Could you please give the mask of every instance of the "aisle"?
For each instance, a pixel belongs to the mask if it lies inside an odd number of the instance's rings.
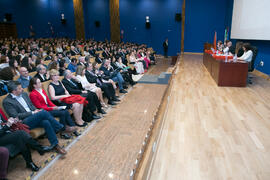
[[[258,179],[270,179],[270,82],[258,77],[253,78],[254,83],[246,88],[236,88],[218,87],[202,64],[202,55],[185,55],[177,70],[177,74],[173,80],[167,112],[165,115],[164,124],[161,136],[148,178],[152,180],[201,180],[233,179],[237,180]]]

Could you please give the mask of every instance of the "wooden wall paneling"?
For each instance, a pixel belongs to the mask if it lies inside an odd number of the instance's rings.
[[[184,38],[185,24],[185,0],[183,0],[182,9],[182,23],[181,38],[181,54],[185,53],[184,52]]]
[[[111,41],[114,42],[120,42],[120,25],[119,8],[119,0],[110,0],[110,25],[111,37]]]
[[[76,39],[85,39],[85,31],[84,22],[83,9],[83,5],[82,0],[73,0],[74,13],[75,23],[76,35]]]

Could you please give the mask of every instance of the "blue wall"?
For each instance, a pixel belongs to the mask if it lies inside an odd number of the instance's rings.
[[[224,32],[226,25],[226,20],[228,19],[227,14],[227,8],[228,4],[227,0],[217,0],[219,1],[213,0],[186,0],[186,7],[185,11],[186,11],[185,27],[184,50],[186,52],[203,52],[203,46],[205,42],[213,43],[214,37],[214,32],[217,31],[217,40],[224,40]]]
[[[181,13],[182,9],[182,0],[120,0],[120,26],[121,30],[124,30],[124,34],[123,38],[124,42],[129,41],[129,42],[142,43],[146,44],[156,50],[158,54],[163,54],[163,49],[162,44],[167,36],[169,40],[169,46],[168,55],[175,55],[180,52],[181,36],[181,22],[175,22],[175,13]],[[146,30],[145,26],[146,16],[150,17],[151,28]]]
[[[35,31],[37,37],[51,37],[50,27],[48,24],[49,21],[52,25],[55,33],[55,37],[66,37],[75,38],[74,12],[73,9],[73,0],[1,0],[0,3],[1,10],[0,11],[0,21],[3,21],[5,13],[12,13],[12,22],[15,22],[17,26],[18,37],[24,38],[29,37],[29,26],[32,25]],[[62,25],[60,19],[63,12],[67,21],[67,25]]]
[[[93,38],[98,41],[103,41],[106,39],[110,40],[110,17],[109,0],[83,0],[84,13],[85,33],[86,39]],[[100,27],[96,27],[95,25],[95,21],[100,21]]]

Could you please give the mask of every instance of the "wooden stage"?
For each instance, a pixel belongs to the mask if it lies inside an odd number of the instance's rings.
[[[21,156],[18,156],[14,159],[10,160],[8,175],[8,179],[33,179],[68,180],[85,179],[89,180],[96,179],[130,179],[130,174],[133,169],[144,139],[151,125],[153,118],[157,112],[165,91],[169,84],[142,84],[138,83],[134,87],[129,89],[129,93],[123,96],[120,104],[108,110],[106,115],[98,122],[94,122],[85,129],[80,129],[84,133],[80,138],[70,141],[59,139],[61,145],[66,144],[68,153],[64,158],[52,152],[41,156],[37,152],[33,152],[33,159],[36,164],[43,167],[38,173],[33,173],[28,169],[25,168],[25,164]],[[147,74],[159,74],[163,71],[170,70],[170,60],[159,59],[158,63],[149,70]],[[42,144],[48,144],[47,139],[41,139]]]
[[[173,78],[171,85],[170,97],[167,110],[164,117],[156,152],[153,157],[151,166],[140,171],[146,171],[145,179],[154,180],[217,180],[221,179],[240,180],[249,180],[253,179],[270,180],[270,82],[256,75],[253,79],[253,84],[244,88],[226,87],[218,87],[214,80],[213,80],[202,62],[203,55],[184,55],[179,65],[176,70],[176,74]]]

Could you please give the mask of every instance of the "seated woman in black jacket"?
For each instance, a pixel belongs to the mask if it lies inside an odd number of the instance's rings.
[[[15,146],[21,153],[23,157],[26,162],[26,167],[31,169],[33,171],[38,171],[39,167],[32,162],[31,152],[29,148],[30,147],[38,151],[40,155],[43,155],[45,152],[50,150],[50,148],[48,147],[44,147],[42,146],[37,142],[28,134],[24,131],[20,130],[16,131],[11,131],[10,127],[19,120],[15,118],[9,118],[7,122],[5,123],[3,118],[1,114],[0,116],[0,146],[5,146],[11,144]]]

